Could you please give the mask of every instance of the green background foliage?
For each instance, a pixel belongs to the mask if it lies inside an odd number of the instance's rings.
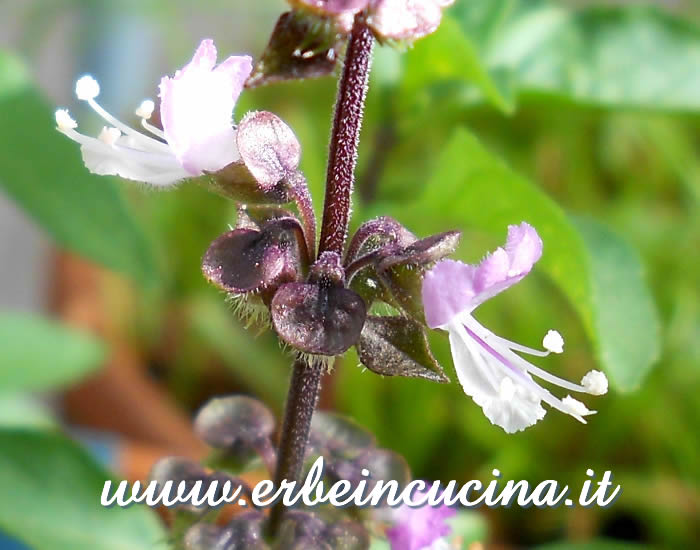
[[[450,480],[489,479],[495,467],[508,479],[556,480],[579,488],[587,468],[612,471],[624,494],[611,509],[517,509],[480,511],[479,538],[486,521],[489,540],[521,547],[567,540],[541,548],[628,548],[630,544],[683,548],[698,540],[700,448],[700,308],[699,304],[700,196],[700,32],[696,5],[677,3],[673,12],[663,5],[521,0],[457,0],[439,31],[403,53],[384,48],[376,52],[359,160],[354,227],[371,215],[391,214],[419,236],[455,228],[465,232],[457,257],[473,263],[504,240],[507,224],[529,221],[544,238],[544,256],[529,278],[479,309],[477,317],[499,335],[535,347],[549,328],[556,328],[566,337],[565,353],[539,363],[556,374],[576,381],[591,368],[605,369],[613,385],[608,396],[586,400],[598,412],[585,426],[554,412],[523,434],[509,435],[492,426],[456,383],[445,335],[431,335],[434,352],[454,382],[447,387],[419,380],[383,379],[360,368],[352,352],[337,363],[327,401],[375,433],[381,445],[405,454],[417,478]],[[162,331],[176,310],[183,333],[162,381],[174,398],[194,412],[201,403],[205,366],[214,358],[224,367],[230,389],[257,395],[278,413],[287,387],[287,361],[274,337],[247,332],[229,312],[221,294],[204,283],[199,267],[203,250],[236,219],[232,205],[197,188],[181,186],[169,192],[152,192],[126,182],[92,176],[83,168],[77,147],[53,130],[52,105],[33,62],[54,16],[79,15],[73,53],[77,58],[92,50],[117,16],[135,18],[157,29],[162,64],[137,86],[153,96],[159,77],[183,65],[202,36],[188,25],[189,2],[102,3],[62,0],[47,10],[17,7],[26,37],[0,56],[0,188],[61,247],[67,248],[124,276],[131,283],[133,343],[145,357],[157,357]],[[103,472],[17,393],[65,386],[98,366],[105,347],[87,336],[46,320],[3,314],[0,322],[0,456],[0,527],[37,548],[146,548],[164,534],[146,509],[133,508],[124,513],[97,509],[94,498]],[[237,108],[238,118],[249,109],[271,109],[289,123],[303,144],[302,164],[320,213],[334,81],[322,80],[281,84],[245,92]],[[283,1],[201,2],[198,9],[222,55],[245,51],[259,55]],[[141,96],[120,98],[123,105],[137,105]],[[118,114],[133,122],[129,108]],[[71,73],[61,85],[72,88]]]

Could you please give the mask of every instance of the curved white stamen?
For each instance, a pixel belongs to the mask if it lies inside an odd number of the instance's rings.
[[[596,413],[596,411],[592,411],[587,408],[585,404],[573,398],[568,394],[561,402],[574,414],[582,416],[594,414]]]
[[[128,126],[117,119],[105,110],[93,99],[86,100],[91,108],[106,121],[122,131],[125,134],[131,136],[134,140],[138,142],[143,149],[171,153],[170,147],[166,144],[145,135]]]
[[[146,121],[146,119],[141,119],[141,125],[148,131],[160,138],[164,140],[165,140],[165,135],[163,131],[156,127]]]
[[[88,101],[93,99],[99,95],[100,91],[100,87],[97,81],[91,75],[85,75],[79,79],[76,83],[75,91],[78,99]]]
[[[558,331],[554,330],[549,330],[543,339],[543,347],[551,352],[559,354],[563,353],[564,340]]]
[[[165,152],[172,154],[170,147],[166,144],[162,142],[149,137],[137,131],[118,120],[99,105],[95,100],[96,95],[91,95],[95,90],[95,86],[99,94],[99,84],[91,77],[87,76],[81,78],[76,85],[76,93],[79,99],[84,100],[88,103],[93,110],[107,122],[118,129],[123,133],[132,137],[146,150]]]
[[[576,384],[562,378],[556,376],[532,364],[515,353],[506,345],[506,349],[499,348],[498,352],[502,354],[506,360],[511,362],[520,369],[533,374],[546,381],[569,390],[584,393],[589,393],[585,386]],[[499,338],[484,327],[474,318],[470,316],[465,316],[461,319],[472,331],[485,341],[497,342]]]
[[[77,128],[77,122],[72,118],[67,110],[63,109],[60,109],[55,112],[55,118],[58,129],[62,131],[71,130]]]
[[[98,137],[99,140],[108,145],[112,146],[116,144],[118,139],[122,136],[120,129],[115,128],[103,127],[103,128]]]
[[[608,392],[608,380],[603,372],[595,370],[591,370],[582,378],[581,383],[588,393],[595,395],[602,395]]]
[[[511,341],[492,333],[488,335],[489,340],[485,339],[487,341],[493,340],[499,342],[512,350],[517,351],[531,355],[540,357],[544,357],[548,356],[551,352],[549,351],[537,350]]]
[[[586,420],[557,398],[547,390],[528,377],[525,372],[517,368],[508,366],[498,357],[493,354],[495,353],[500,355],[505,350],[499,349],[498,351],[485,348],[465,332],[467,346],[474,358],[478,357],[483,362],[487,364],[487,368],[491,369],[491,376],[493,376],[493,371],[499,372],[512,380],[515,384],[519,385],[529,392],[535,399],[543,401],[552,407],[564,413],[572,416],[581,422],[585,424]],[[492,387],[500,389],[500,384]]]
[[[143,119],[150,119],[155,108],[155,104],[152,100],[148,99],[143,101],[136,110],[135,113],[137,116]]]
[[[483,333],[492,334],[468,314],[460,318],[464,325],[464,333],[462,337],[468,338],[473,344],[478,346],[479,353],[491,368],[504,374],[511,378],[515,383],[523,386],[539,398],[558,410],[572,416],[581,422],[586,423],[585,419],[579,414],[566,405],[547,390],[528,377],[525,373],[532,373],[543,379],[570,390],[581,392],[586,392],[585,388],[559,378],[531,364],[513,352],[506,346],[493,346],[494,340],[485,346],[470,336],[466,329],[470,329],[479,339]],[[494,388],[501,387],[494,384]],[[453,322],[452,326],[458,324]]]

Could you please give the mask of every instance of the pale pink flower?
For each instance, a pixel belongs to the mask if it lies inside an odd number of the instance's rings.
[[[608,383],[604,374],[598,371],[591,371],[584,376],[580,385],[559,378],[531,364],[515,352],[519,352],[542,357],[552,352],[563,353],[563,340],[557,331],[549,331],[542,342],[547,351],[535,350],[499,337],[484,327],[471,314],[480,304],[518,282],[528,273],[542,255],[542,242],[535,229],[526,223],[509,226],[506,245],[485,257],[479,265],[471,265],[451,260],[443,260],[427,273],[421,290],[427,325],[448,331],[455,368],[463,389],[483,410],[488,419],[509,433],[520,431],[542,419],[547,411],[541,406],[543,402],[585,423],[584,416],[595,413],[570,396],[560,400],[533,380],[532,375],[571,391],[600,395],[607,392]]]
[[[368,16],[368,22],[377,34],[385,38],[397,40],[414,40],[430,34],[438,29],[442,16],[442,10],[452,4],[455,0],[374,0]]]
[[[236,129],[232,120],[234,106],[252,69],[252,59],[248,56],[232,56],[216,66],[217,53],[212,40],[203,40],[190,63],[172,77],[163,77],[160,87],[162,131],[148,123],[154,109],[154,102],[146,99],[135,112],[142,120],[142,125],[151,135],[137,131],[118,120],[101,107],[96,100],[100,90],[98,83],[90,76],[81,77],[76,84],[76,95],[86,102],[108,123],[96,139],[76,132],[77,124],[64,109],[56,112],[58,130],[81,145],[82,156],[86,166],[91,172],[102,175],[114,175],[159,186],[167,186],[186,178],[194,177],[219,170],[240,158],[236,146]]]
[[[443,9],[452,4],[455,0],[289,0],[293,6],[306,8],[317,13],[335,17],[344,30],[349,30],[353,16],[361,11],[366,10],[368,24],[380,39],[401,40],[414,40],[425,36],[435,31],[440,23]]]
[[[387,530],[386,535],[391,545],[392,550],[447,550],[449,546],[445,537],[451,533],[452,529],[445,521],[456,514],[456,510],[445,505],[433,507],[426,504],[419,507],[410,507],[404,504],[395,509],[391,510],[391,519],[393,526]]]

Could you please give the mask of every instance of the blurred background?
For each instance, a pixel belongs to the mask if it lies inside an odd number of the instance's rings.
[[[554,480],[578,489],[588,468],[612,471],[624,493],[611,508],[479,509],[474,515],[475,538],[489,548],[635,548],[692,548],[700,544],[700,256],[700,5],[694,1],[633,2],[458,0],[438,33],[406,52],[377,48],[360,153],[354,225],[375,214],[391,214],[418,235],[455,228],[465,231],[458,257],[473,262],[504,241],[507,224],[529,220],[545,238],[545,256],[530,278],[479,309],[477,317],[499,335],[535,347],[550,327],[565,336],[566,352],[539,364],[572,381],[594,367],[607,371],[613,387],[607,396],[586,401],[599,412],[585,426],[554,411],[528,431],[510,436],[491,425],[456,383],[446,339],[435,334],[432,348],[454,383],[444,386],[418,380],[382,378],[360,368],[353,352],[339,362],[324,384],[321,407],[346,413],[376,434],[381,445],[405,455],[418,479],[490,480],[494,467],[507,479]],[[259,57],[285,1],[166,1],[5,0],[0,3],[0,527],[0,549],[145,549],[166,538],[157,517],[145,509],[103,510],[96,501],[108,469],[118,478],[143,479],[154,460],[169,453],[201,458],[207,451],[190,430],[193,413],[213,395],[246,392],[281,413],[291,364],[272,335],[241,326],[218,291],[204,283],[199,267],[208,244],[235,221],[235,205],[192,185],[161,193],[135,184],[88,175],[76,147],[53,129],[55,107],[68,107],[84,133],[96,134],[103,124],[72,95],[76,78],[89,72],[101,83],[100,103],[123,121],[136,124],[133,112],[143,98],[155,96],[160,77],[186,64],[202,37],[213,37],[221,57],[244,52]],[[269,109],[294,128],[303,146],[302,163],[320,214],[335,79],[273,85],[244,93],[235,112],[238,118],[251,109]]]

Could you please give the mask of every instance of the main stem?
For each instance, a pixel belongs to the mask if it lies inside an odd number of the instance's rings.
[[[355,20],[347,51],[342,75],[339,86],[330,144],[324,207],[319,252],[332,251],[342,255],[347,233],[351,207],[351,200],[359,139],[367,90],[373,43],[373,37],[361,14]]]
[[[330,251],[342,254],[347,233],[351,206],[351,199],[359,138],[368,82],[373,42],[373,37],[364,20],[364,16],[360,14],[355,19],[347,50],[336,103],[330,146],[324,209],[319,249],[319,254]],[[275,486],[279,487],[283,480],[299,480],[304,461],[312,417],[319,397],[323,368],[319,363],[308,365],[301,359],[297,359],[294,364],[287,399],[275,475]],[[285,509],[282,503],[278,502],[270,513],[269,531],[273,536],[278,533]]]
[[[279,447],[279,453],[274,483],[277,488],[285,480],[299,480],[305,456],[312,416],[318,400],[323,367],[319,364],[309,365],[302,359],[297,359],[294,364],[287,400]],[[283,503],[278,501],[273,508],[270,515],[269,530],[271,534],[277,535],[285,509]]]

